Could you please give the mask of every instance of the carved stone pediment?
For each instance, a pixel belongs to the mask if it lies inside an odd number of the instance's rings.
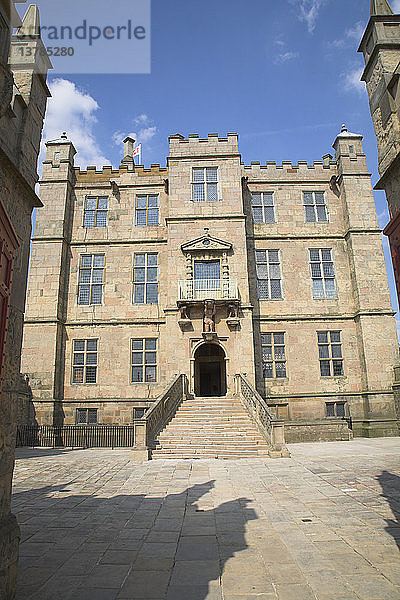
[[[212,236],[208,235],[203,236],[195,239],[184,244],[182,244],[181,248],[184,253],[209,252],[219,252],[226,253],[232,250],[232,244],[216,238]]]

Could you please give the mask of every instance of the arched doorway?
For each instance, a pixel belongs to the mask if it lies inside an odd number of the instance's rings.
[[[226,379],[225,353],[221,346],[211,343],[204,343],[196,351],[194,356],[195,360],[195,396],[222,396],[226,395],[227,388]]]

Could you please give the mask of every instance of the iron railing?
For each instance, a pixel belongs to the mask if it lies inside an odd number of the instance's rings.
[[[285,443],[284,426],[284,422],[276,417],[270,410],[266,402],[256,390],[251,385],[242,374],[235,375],[235,395],[239,397],[253,421],[257,426],[260,432],[271,448],[269,452],[271,457],[289,457],[290,455]]]
[[[101,447],[108,448],[129,448],[133,447],[135,442],[134,425],[65,425],[61,426],[41,425],[42,426],[18,426],[17,431],[16,443],[17,447],[22,447],[26,446],[35,447],[48,447],[93,448]]]
[[[218,300],[238,300],[238,284],[236,278],[231,278],[229,279],[206,279],[180,280],[178,283],[178,300],[205,300],[209,299]]]

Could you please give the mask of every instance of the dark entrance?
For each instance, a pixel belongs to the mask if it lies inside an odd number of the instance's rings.
[[[195,394],[198,396],[224,396],[227,390],[226,379],[225,352],[218,344],[206,343],[199,347],[195,354]]]

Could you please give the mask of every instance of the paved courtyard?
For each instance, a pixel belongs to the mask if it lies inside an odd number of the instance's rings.
[[[400,438],[373,440],[360,439],[348,442],[291,445],[292,459],[210,460],[188,461],[162,460],[145,463],[129,462],[129,450],[18,450],[14,484],[13,509],[21,524],[22,540],[17,600],[112,600],[116,599],[191,600],[400,600]]]

